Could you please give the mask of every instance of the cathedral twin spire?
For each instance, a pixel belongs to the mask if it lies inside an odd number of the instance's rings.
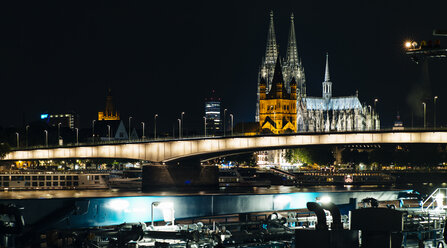
[[[290,20],[290,28],[286,55],[285,60],[279,60],[280,66],[276,66],[279,55],[279,51],[275,32],[273,11],[271,11],[267,39],[265,55],[262,62],[259,73],[258,80],[257,103],[255,120],[259,122],[259,109],[260,91],[259,86],[262,79],[265,83],[265,92],[268,94],[273,87],[273,79],[276,72],[275,67],[280,68],[284,83],[283,86],[288,94],[291,94],[292,89],[291,84],[292,81],[296,83],[296,87],[294,86],[294,92],[301,97],[306,97],[306,91],[304,69],[298,56],[297,46],[294,23],[294,15],[291,13]]]
[[[287,62],[295,66],[299,64],[299,61],[297,49],[297,45],[295,32],[294,21],[294,16],[292,12],[290,19],[291,22],[290,27],[288,43],[286,61],[287,59]]]
[[[275,65],[278,54],[278,48],[276,40],[276,36],[274,26],[274,19],[273,10],[270,13],[270,22],[267,40],[265,59],[264,63],[267,64]],[[300,61],[299,60],[297,49],[297,45],[295,32],[294,21],[294,14],[292,13],[290,17],[290,28],[288,42],[286,58],[287,62],[294,65],[298,65]]]
[[[278,57],[278,50],[276,41],[276,37],[274,28],[273,11],[271,11],[270,14],[270,22],[268,34],[267,38],[267,42],[265,58],[265,64],[275,65],[277,57]]]

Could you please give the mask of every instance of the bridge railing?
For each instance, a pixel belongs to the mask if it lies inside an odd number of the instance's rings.
[[[442,131],[447,131],[447,128],[426,129],[418,128],[406,128],[403,130],[383,129],[377,130],[364,130],[360,131],[356,130],[350,131],[338,131],[334,130],[329,132],[318,132],[302,131],[295,133],[280,134],[264,133],[258,133],[255,135],[246,135],[243,133],[226,134],[225,136],[221,135],[212,136],[210,135],[205,136],[203,135],[193,135],[185,136],[181,138],[175,137],[166,137],[131,139],[116,139],[112,138],[108,141],[106,137],[102,137],[102,140],[98,140],[85,142],[73,143],[68,143],[61,145],[56,144],[42,145],[22,147],[11,147],[11,151],[22,150],[47,149],[45,148],[67,148],[81,146],[103,145],[126,144],[144,143],[151,142],[160,142],[173,141],[193,139],[216,138],[239,137],[267,136],[283,136],[299,134],[307,135],[318,134],[330,134],[353,133],[367,133],[390,132],[419,132]]]
[[[427,211],[431,209],[435,209],[442,210],[446,207],[447,192],[447,188],[437,188],[432,194],[423,201],[421,207],[423,211]]]

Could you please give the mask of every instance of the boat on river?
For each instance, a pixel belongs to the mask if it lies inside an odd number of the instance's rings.
[[[102,172],[80,171],[9,171],[7,172],[0,172],[0,190],[42,190],[65,189],[104,189],[108,188],[108,181],[109,173]]]

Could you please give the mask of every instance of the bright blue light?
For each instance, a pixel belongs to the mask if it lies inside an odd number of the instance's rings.
[[[47,119],[48,118],[48,114],[41,114],[41,119]]]

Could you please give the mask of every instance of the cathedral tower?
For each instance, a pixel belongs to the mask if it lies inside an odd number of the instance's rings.
[[[288,93],[284,83],[284,78],[282,73],[280,60],[278,55],[275,67],[272,82],[272,86],[268,94],[266,91],[267,84],[265,79],[261,77],[260,88],[260,107],[259,111],[260,127],[263,132],[268,131],[277,134],[279,133],[294,132],[296,131],[296,104],[297,100],[296,89],[296,82],[293,77],[289,85],[293,91],[292,93]]]
[[[266,85],[266,92],[270,91],[271,85],[271,81],[273,77],[274,69],[276,60],[278,56],[278,47],[277,47],[275,31],[274,27],[273,10],[270,13],[270,21],[267,39],[266,49],[265,56],[263,59],[258,76],[257,98],[256,111],[255,121],[259,123],[259,108],[260,92],[259,88],[260,86],[261,78],[263,78]]]
[[[103,112],[98,112],[98,119],[99,121],[104,120],[120,120],[120,117],[118,113],[115,109],[113,102],[113,98],[112,95],[111,90],[109,87],[108,92],[106,98],[106,104],[105,111]]]
[[[293,79],[297,84],[294,90],[298,98],[305,97],[306,95],[306,91],[305,76],[301,61],[298,54],[294,23],[294,16],[292,12],[290,19],[290,27],[287,50],[286,57],[282,62],[283,62],[281,67],[279,67],[283,76],[284,88],[290,95],[292,90],[290,83]],[[275,67],[279,52],[278,51],[278,46],[276,40],[275,28],[274,27],[273,12],[270,12],[270,19],[266,47],[266,52],[261,64],[258,76],[257,98],[255,122],[260,122],[259,112],[260,106],[260,86],[262,80],[265,84],[265,92],[266,94],[270,92],[274,86],[273,83],[273,78],[276,71]]]
[[[293,12],[290,17],[290,28],[288,42],[286,58],[285,63],[283,67],[283,71],[284,77],[286,83],[286,87],[290,94],[290,87],[289,83],[291,82],[292,78],[295,78],[297,85],[297,94],[301,97],[306,97],[306,89],[304,69],[302,65],[301,61],[298,55],[297,43],[296,39],[294,21],[294,17]]]

